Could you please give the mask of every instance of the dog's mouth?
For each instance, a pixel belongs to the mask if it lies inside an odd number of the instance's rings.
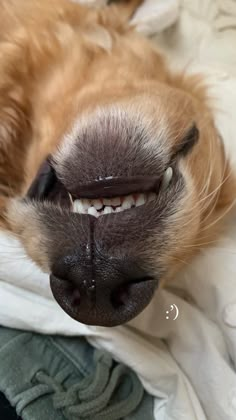
[[[164,173],[163,177],[145,176],[127,177],[123,178],[110,176],[103,178],[97,178],[96,180],[77,186],[76,190],[67,189],[57,176],[54,169],[48,160],[43,163],[40,169],[35,180],[31,186],[27,196],[37,200],[47,200],[58,203],[76,213],[98,217],[110,214],[118,213],[139,207],[151,202],[155,201],[160,191],[166,189],[171,182],[173,175],[172,167],[168,167]]]
[[[161,180],[154,177],[141,177],[119,178],[108,177],[106,178],[97,180],[88,184],[80,186],[77,191],[69,194],[71,205],[71,211],[81,214],[87,214],[97,218],[109,214],[118,213],[145,205],[145,204],[155,200],[160,189]]]

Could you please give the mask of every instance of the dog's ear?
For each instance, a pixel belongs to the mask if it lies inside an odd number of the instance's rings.
[[[102,8],[97,10],[97,23],[107,28],[111,28],[119,33],[119,32],[123,33],[129,27],[128,23],[138,8],[143,2],[145,0],[109,0],[108,5]]]
[[[83,37],[88,41],[92,43],[92,44],[101,48],[108,52],[111,51],[112,47],[112,37],[109,32],[109,31],[105,29],[106,28],[102,26],[97,24],[95,24],[88,27],[86,28],[83,33]]]
[[[117,11],[119,16],[120,20],[127,21],[131,18],[136,11],[139,6],[145,1],[143,0],[108,0],[108,5],[113,8],[114,11]]]

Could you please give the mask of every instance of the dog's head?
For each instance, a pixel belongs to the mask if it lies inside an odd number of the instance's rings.
[[[80,55],[73,53],[73,44],[69,35],[71,50],[55,60],[34,87],[32,98],[32,143],[29,149],[26,165],[28,177],[27,192],[22,200],[11,199],[7,209],[8,227],[19,236],[30,257],[45,271],[49,273],[51,288],[56,300],[70,316],[83,323],[106,326],[113,326],[124,323],[136,316],[149,304],[155,291],[162,282],[172,276],[176,271],[192,254],[199,238],[207,238],[206,225],[212,223],[213,205],[217,207],[225,172],[222,148],[202,94],[194,98],[194,88],[185,87],[184,82],[168,76],[160,57],[146,41],[137,40],[133,34],[128,41],[119,41],[113,53],[85,48],[80,42]],[[83,68],[76,74],[81,59]],[[213,158],[212,146],[216,150]],[[42,64],[38,61],[38,71]]]

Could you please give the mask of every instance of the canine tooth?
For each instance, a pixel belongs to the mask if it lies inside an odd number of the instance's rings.
[[[90,208],[89,206],[88,213],[88,214],[93,216],[98,217],[99,215],[99,214],[96,209],[95,207],[91,206]]]
[[[85,209],[84,208],[81,200],[78,199],[74,201],[73,204],[73,211],[76,213],[85,213]]]
[[[96,210],[98,210],[102,209],[103,205],[102,201],[98,199],[93,199],[95,200],[91,200],[92,203]]]
[[[70,202],[72,206],[73,209],[73,206],[74,202],[71,194],[69,193],[68,192]]]
[[[122,208],[125,209],[130,209],[135,203],[134,197],[131,195],[125,197],[123,202],[122,204]]]
[[[111,206],[112,204],[112,200],[107,198],[104,198],[103,201],[104,205],[107,206]]]
[[[146,196],[143,194],[139,194],[136,200],[136,206],[140,206],[144,204],[145,204],[146,200]]]
[[[114,197],[116,198],[112,198],[111,201],[111,205],[115,207],[122,205],[121,204],[121,198],[119,197]]]
[[[172,167],[168,167],[165,172],[163,178],[162,182],[162,186],[165,190],[169,185],[173,176],[173,171]]]
[[[113,212],[113,211],[112,207],[108,206],[107,205],[104,209],[103,214],[108,214]]]
[[[91,204],[89,200],[87,199],[83,199],[81,200],[84,210],[88,210],[91,206]]]

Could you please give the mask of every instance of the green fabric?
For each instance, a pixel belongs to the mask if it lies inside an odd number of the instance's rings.
[[[17,413],[25,420],[116,420],[120,419],[133,420],[153,420],[153,398],[146,394],[136,374],[127,367],[113,361],[109,354],[93,349],[84,338],[49,337],[31,333],[8,329],[0,327],[0,389],[16,409]]]

